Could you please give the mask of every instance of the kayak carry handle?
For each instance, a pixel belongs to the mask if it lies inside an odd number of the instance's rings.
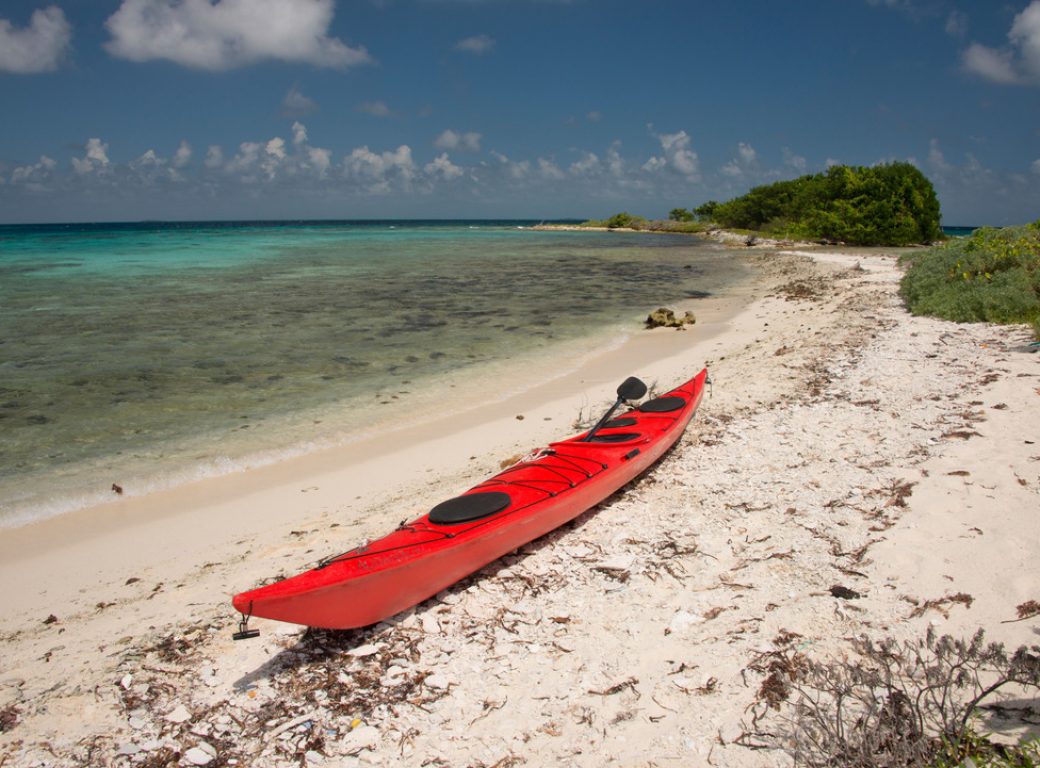
[[[232,638],[235,641],[257,638],[261,632],[257,629],[249,629],[248,624],[252,609],[252,602],[250,602],[249,613],[242,614],[238,624],[238,631],[233,633]]]

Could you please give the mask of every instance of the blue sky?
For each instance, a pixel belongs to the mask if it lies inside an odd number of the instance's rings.
[[[825,170],[832,163],[867,165],[896,160],[913,162],[934,181],[947,224],[1014,224],[1040,219],[1040,0],[714,0],[51,0],[5,0],[0,13],[0,222],[250,218],[601,217],[623,210],[654,217],[713,199],[727,199],[759,184]]]

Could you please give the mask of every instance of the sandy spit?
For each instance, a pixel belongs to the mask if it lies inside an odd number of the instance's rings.
[[[158,514],[150,524],[81,534],[46,547],[25,532],[20,556],[8,543],[0,569],[6,595],[0,602],[0,766],[245,766],[790,765],[782,750],[750,748],[749,719],[762,709],[763,655],[794,634],[804,654],[840,659],[857,636],[920,638],[928,627],[961,636],[983,626],[991,638],[1013,645],[1036,642],[1038,620],[1012,622],[1018,605],[1040,598],[1036,545],[1040,507],[1040,363],[1025,328],[954,324],[907,315],[897,297],[897,255],[890,251],[812,249],[786,252],[742,251],[762,275],[738,314],[724,312],[684,333],[660,330],[637,371],[669,385],[708,365],[714,388],[676,449],[639,481],[580,518],[395,619],[363,631],[333,633],[259,621],[259,639],[235,644],[229,595],[372,537],[493,472],[499,460],[568,432],[578,410],[595,410],[625,374],[623,356],[577,374],[566,396],[516,401],[526,419],[472,414],[464,428],[419,442],[405,458],[416,463],[416,481],[369,494],[331,458],[283,467],[272,480],[193,488],[149,502],[201,509],[196,536],[208,518],[259,519],[263,524],[207,530],[205,544],[191,538],[185,518]],[[852,591],[856,599],[834,597],[834,586]],[[986,727],[1012,732],[1007,722],[990,721]]]

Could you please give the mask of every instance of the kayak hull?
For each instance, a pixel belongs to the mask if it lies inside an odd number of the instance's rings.
[[[481,501],[492,497],[504,499],[507,506],[475,519],[449,523],[437,523],[435,511],[403,525],[386,537],[330,559],[296,576],[233,596],[233,606],[242,614],[316,627],[342,629],[365,627],[387,618],[425,600],[513,550],[552,531],[605,499],[649,468],[678,440],[692,417],[703,394],[707,371],[703,369],[696,377],[642,407],[666,406],[668,410],[631,410],[614,421],[624,426],[606,426],[591,443],[583,441],[584,433],[556,443],[479,484],[454,501]]]

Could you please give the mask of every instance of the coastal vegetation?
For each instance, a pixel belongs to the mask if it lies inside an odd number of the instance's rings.
[[[904,256],[906,272],[899,288],[912,314],[934,316],[958,322],[1030,323],[1040,339],[1040,220],[1026,226],[1003,228],[980,228],[970,235],[921,252]]]
[[[607,219],[585,221],[583,226],[633,230],[695,233],[717,228],[742,231],[774,238],[819,241],[865,246],[902,246],[932,243],[941,239],[940,206],[931,182],[913,164],[897,162],[870,167],[833,166],[827,172],[756,187],[744,195],[725,202],[709,201],[693,209],[673,208],[667,220],[651,220],[623,211]]]
[[[693,211],[699,219],[711,221],[722,228],[752,230],[773,237],[846,243],[852,245],[900,246],[935,242],[941,238],[940,207],[932,184],[914,165],[899,162],[869,167],[833,166],[826,172],[752,188],[747,194],[722,203],[710,200]]]
[[[685,233],[697,233],[706,231],[711,228],[711,223],[696,221],[693,213],[684,209],[679,208],[673,210],[669,220],[651,220],[641,216],[623,212],[618,213],[606,219],[584,221],[581,226],[596,228],[619,229],[627,229],[639,231]],[[677,212],[683,211],[685,215]]]

